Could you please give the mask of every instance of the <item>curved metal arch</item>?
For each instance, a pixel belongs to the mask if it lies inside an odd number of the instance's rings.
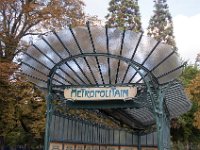
[[[83,54],[74,55],[64,59],[57,63],[50,71],[48,75],[48,79],[49,77],[51,81],[51,79],[55,74],[56,70],[60,68],[60,66],[67,62],[78,58],[93,57],[97,57],[101,56],[109,58],[111,58],[126,62],[128,64],[140,75],[146,85],[148,81],[149,83],[149,79],[147,82],[146,79],[147,78],[149,78],[154,81],[153,83],[157,85],[159,84],[156,78],[147,68],[133,60],[129,59],[119,55],[115,55],[106,53],[81,53]],[[143,75],[140,70],[142,69],[143,70],[148,74]],[[140,69],[137,69],[138,66]],[[122,83],[121,83],[122,85],[124,84]],[[113,85],[115,85],[114,83]]]
[[[55,65],[50,71],[48,76],[48,80],[47,85],[49,93],[52,93],[52,79],[54,76],[57,69],[63,64],[68,61],[70,61],[78,58],[93,57],[103,56],[108,58],[112,58],[116,59],[120,61],[123,61],[130,65],[140,76],[142,78],[147,89],[147,92],[151,95],[153,92],[151,88],[153,87],[156,88],[158,84],[158,82],[154,82],[152,81],[157,81],[156,78],[148,69],[136,62],[127,58],[117,55],[110,54],[104,53],[82,53],[84,54],[74,55],[72,56],[62,60]],[[110,103],[98,102],[98,105],[94,105],[97,103],[93,103],[94,109],[103,108],[119,108],[119,106],[122,108],[126,108],[128,105],[130,109],[132,107],[138,108],[136,107],[142,107],[141,104],[136,103],[138,102],[129,102],[129,101],[123,104],[125,105],[123,106],[122,107],[123,103],[118,103],[118,102],[111,107],[111,105]],[[90,102],[88,105],[87,101],[84,106],[83,103],[77,103],[75,104],[70,102],[66,102],[66,104],[67,104],[73,108],[84,108],[88,109],[90,104]],[[155,103],[153,97],[151,100],[153,107],[155,107]],[[146,73],[147,74],[142,74],[141,70],[143,69]],[[155,113],[155,111],[148,108],[152,113]],[[115,84],[111,84],[110,86],[115,86]],[[150,106],[150,102],[148,101],[147,102]],[[123,83],[120,84],[123,86]],[[136,68],[139,67],[140,69]],[[98,86],[98,85],[99,84],[95,85]],[[70,87],[70,86],[71,85],[67,86]],[[79,85],[76,86],[79,87]],[[150,84],[151,81],[151,86]]]
[[[154,79],[154,81],[157,81],[156,78],[148,69],[136,62],[127,58],[117,55],[110,54],[104,53],[81,53],[83,54],[74,55],[65,59],[62,60],[55,65],[50,71],[48,75],[48,84],[47,82],[49,96],[52,96],[52,78],[53,78],[55,74],[57,69],[63,64],[68,61],[73,60],[78,58],[93,57],[103,56],[109,58],[113,58],[118,60],[123,61],[130,65],[140,76],[143,80],[147,88],[147,92],[150,93],[152,92],[151,87],[152,89],[152,86],[156,88],[156,85],[154,84],[149,85],[151,80],[151,84],[155,82],[152,82],[152,79]],[[93,108],[97,109],[102,108],[115,108],[117,106],[123,105],[123,103],[119,103],[119,101],[115,106],[111,107],[110,106],[112,105],[109,103],[103,103]],[[126,108],[131,105],[136,108],[139,107],[141,107],[141,105],[131,101],[132,102],[124,103],[123,109],[124,108]],[[75,108],[81,108],[75,104],[66,103]],[[85,107],[81,107],[87,109],[91,107],[91,106],[86,105]],[[141,70],[143,70],[147,73],[146,74],[142,74]],[[153,98],[152,100],[151,98],[152,103],[155,103]],[[155,113],[154,110],[151,110],[151,112]],[[51,102],[52,104],[51,100],[49,105],[51,106]],[[158,83],[159,82],[156,82],[157,85]],[[136,68],[139,67],[140,69]],[[152,106],[155,107],[155,106],[156,105]],[[51,120],[51,118],[48,119]],[[50,97],[49,99],[51,99]],[[123,83],[122,84],[123,86]]]

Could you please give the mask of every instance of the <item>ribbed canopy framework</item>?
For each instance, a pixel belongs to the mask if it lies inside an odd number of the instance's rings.
[[[147,95],[146,100],[144,100],[142,104],[145,107],[135,108],[131,108],[116,110],[111,110],[107,111],[111,116],[119,120],[121,119],[121,120],[133,128],[144,128],[155,124],[154,116],[152,111],[152,105],[146,104],[149,102],[151,103],[151,100],[149,95]],[[183,114],[189,110],[191,105],[191,104],[187,99],[187,98],[183,92],[184,90],[182,86],[179,82],[174,81],[173,83],[168,90],[165,97],[165,101],[166,107],[170,116],[170,118],[175,118]],[[140,102],[142,101],[140,97],[137,101]]]
[[[171,118],[176,117],[186,112],[190,109],[190,104],[185,95],[181,84],[174,80],[181,74],[184,64],[180,63],[177,53],[171,49],[171,47],[155,40],[140,33],[135,33],[131,31],[123,31],[115,28],[93,27],[88,26],[84,27],[77,27],[73,29],[69,28],[59,32],[53,32],[49,35],[43,37],[30,47],[24,53],[21,67],[28,80],[40,87],[47,88],[49,78],[51,82],[50,85],[55,97],[73,106],[82,103],[82,108],[90,102],[68,102],[63,96],[63,90],[67,87],[111,87],[119,85],[120,86],[136,86],[138,89],[138,94],[134,99],[126,102],[115,102],[120,104],[114,108],[106,109],[102,106],[101,110],[107,114],[134,128],[144,128],[155,124],[155,120],[152,111],[152,102],[150,96],[147,91],[147,81],[150,81],[152,88],[169,85],[168,93],[166,93],[165,100],[166,107],[169,112]],[[133,108],[133,107],[125,104],[130,103],[132,100],[138,107]]]

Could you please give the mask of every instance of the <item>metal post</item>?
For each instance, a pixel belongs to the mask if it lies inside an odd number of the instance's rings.
[[[50,127],[52,115],[51,112],[52,114],[51,110],[52,112],[52,107],[51,100],[52,102],[52,97],[51,93],[49,93],[46,99],[46,106],[47,104],[46,108],[47,106],[46,115],[46,121],[45,136],[45,140],[44,149],[47,150],[49,149],[50,135]]]
[[[139,133],[138,135],[138,146],[137,144],[138,150],[141,150],[141,137]]]
[[[62,127],[62,150],[64,150],[64,134],[65,124],[65,120],[67,119],[63,118],[62,117],[63,122]]]
[[[156,104],[155,113],[156,111],[155,118],[156,116],[157,133],[158,149],[161,150],[169,150],[170,148],[170,125],[169,116],[168,116],[164,106],[164,100],[165,90],[159,89],[158,90],[158,96],[157,100],[155,104]]]
[[[50,138],[50,126],[52,118],[52,94],[51,92],[52,88],[51,83],[51,79],[52,78],[48,77],[47,87],[48,89],[48,94],[46,98],[46,106],[47,104],[46,108],[47,106],[46,113],[46,122],[45,133],[44,150],[49,150]]]
[[[167,110],[167,108],[164,102],[164,100],[165,94],[170,86],[170,84],[164,87],[165,86],[159,86],[153,90],[156,90],[154,91],[152,90],[151,81],[152,80],[148,79],[147,86],[149,95],[150,95],[153,108],[152,113],[154,114],[156,122],[157,132],[157,136],[158,150],[169,150],[170,148],[170,123],[169,114]],[[156,94],[156,95],[154,94],[155,92]]]

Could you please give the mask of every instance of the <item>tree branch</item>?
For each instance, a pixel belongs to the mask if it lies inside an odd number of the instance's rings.
[[[24,36],[31,35],[45,35],[51,31],[46,31],[48,32],[40,33],[31,33],[31,32],[24,34]]]
[[[7,26],[6,22],[7,18],[6,14],[6,10],[4,9],[2,13],[3,17],[2,15],[3,19],[3,29],[4,33],[8,36],[9,34],[7,30]]]
[[[0,42],[0,58],[4,57],[3,56],[3,50],[1,40]]]
[[[30,23],[29,25],[27,24],[29,26],[25,26],[25,24],[22,29],[18,35],[17,38],[20,39],[27,33],[29,29],[36,25],[43,20],[41,19],[40,19],[34,23]]]
[[[21,11],[17,18],[16,20],[15,18],[15,20],[12,27],[11,32],[12,35],[15,31],[16,29],[16,27],[18,23],[21,19],[23,12],[24,11]]]

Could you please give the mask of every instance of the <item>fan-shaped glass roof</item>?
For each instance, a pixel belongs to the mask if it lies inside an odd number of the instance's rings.
[[[117,110],[115,109],[105,110],[108,114],[113,115],[113,111],[118,112],[114,117],[118,117],[119,114],[126,117],[118,118],[125,123],[130,118],[140,123],[142,127],[154,124],[155,123],[152,113],[148,110],[152,107],[146,104],[150,99],[146,91],[146,80],[151,78],[153,85],[161,86],[170,83],[172,83],[166,95],[166,105],[172,118],[180,115],[189,110],[190,104],[183,91],[181,84],[174,80],[181,74],[184,64],[182,64],[176,52],[170,46],[157,41],[152,38],[145,36],[141,33],[135,33],[131,31],[123,31],[115,28],[93,27],[88,26],[84,27],[69,28],[59,32],[53,32],[47,36],[44,36],[29,48],[24,54],[21,67],[28,80],[43,88],[47,88],[48,79],[50,78],[51,80],[52,91],[58,96],[60,94],[60,99],[64,100],[62,94],[65,87],[93,87],[100,86],[133,85],[138,87],[141,94],[135,98],[135,102],[142,104],[139,108],[129,108]]]

